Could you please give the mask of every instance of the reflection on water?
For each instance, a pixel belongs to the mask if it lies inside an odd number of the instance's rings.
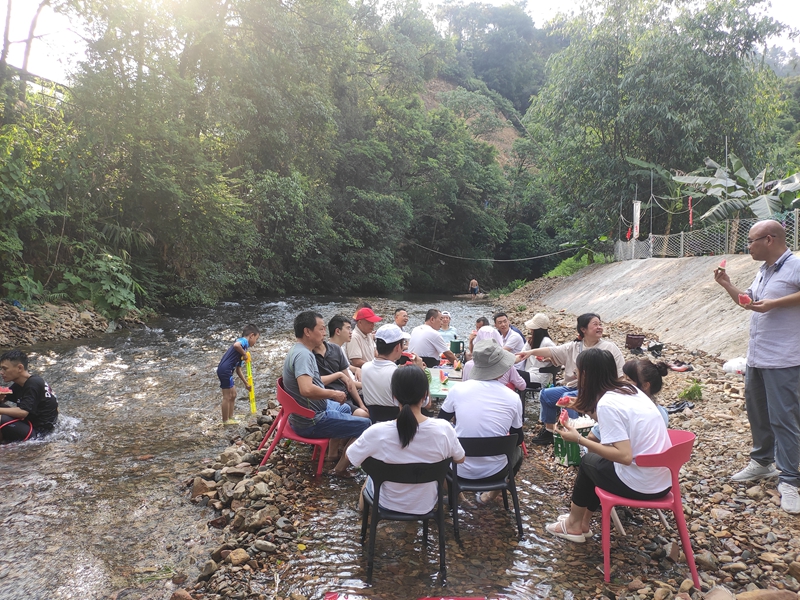
[[[205,525],[215,514],[186,502],[182,484],[205,458],[216,456],[227,444],[227,432],[218,424],[220,396],[214,370],[220,357],[247,321],[259,324],[263,336],[253,352],[256,389],[262,393],[273,388],[290,339],[291,321],[297,312],[313,307],[328,319],[336,313],[352,314],[355,303],[321,299],[291,298],[284,301],[231,302],[215,307],[179,311],[137,330],[125,331],[91,340],[45,344],[28,349],[33,372],[43,375],[59,396],[61,416],[56,432],[46,440],[0,447],[0,475],[4,484],[0,500],[0,599],[99,599],[113,591],[184,572],[192,582],[210,550],[219,545],[221,533]],[[471,330],[477,317],[490,315],[490,305],[457,301],[435,302],[436,307],[453,312],[453,323],[462,334]],[[360,547],[350,533],[336,529],[329,542],[346,548],[345,560],[337,547],[336,559],[349,565],[352,586],[359,586]],[[378,298],[372,304],[378,314],[391,315],[400,304],[410,311],[410,326],[421,324],[431,301],[404,302]],[[339,494],[325,481],[319,483],[321,492],[335,502]],[[407,576],[425,579],[425,564]],[[158,587],[151,597],[169,597],[170,592]],[[243,398],[237,405],[238,412],[248,410]],[[323,532],[325,519],[314,525]],[[324,555],[315,561],[326,565]]]

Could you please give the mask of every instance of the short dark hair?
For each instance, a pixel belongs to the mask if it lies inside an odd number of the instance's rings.
[[[361,301],[356,307],[356,312],[361,309],[363,308],[367,308],[372,309],[372,305],[365,301]]]
[[[260,335],[260,330],[256,325],[251,323],[251,324],[246,325],[243,329],[242,337],[247,337],[252,334]]]
[[[350,319],[341,315],[336,315],[332,317],[328,323],[328,332],[330,337],[334,337],[337,329],[343,329],[344,324],[345,322],[350,323]]]
[[[397,316],[399,312],[403,311],[404,312],[408,312],[407,309],[400,307],[402,308],[397,308],[394,312],[395,317]]]
[[[428,379],[424,371],[414,366],[404,366],[396,369],[392,376],[391,383],[391,391],[401,408],[396,423],[398,434],[402,448],[407,447],[414,437],[418,429],[418,422],[410,407],[421,402],[428,395],[429,389]]]
[[[496,324],[497,319],[504,317],[508,318],[508,317],[507,313],[503,312],[498,312],[493,315],[493,320]]]
[[[379,355],[385,356],[391,354],[391,353],[397,345],[402,343],[404,341],[402,339],[392,343],[388,343],[381,339],[377,338],[375,339],[376,346],[376,350]]]
[[[488,318],[484,317],[479,317],[476,321],[476,326],[480,323],[481,325],[477,328],[480,328],[480,326],[489,326],[490,324]]]
[[[24,369],[27,370],[28,368],[28,358],[27,354],[18,349],[14,349],[6,352],[0,355],[0,362],[6,361],[18,364],[22,364]]]
[[[304,334],[304,330],[307,328],[313,330],[317,324],[317,319],[322,319],[322,315],[314,311],[303,311],[295,317],[293,326],[296,339],[302,338]]]
[[[582,352],[577,356],[576,363],[578,370],[578,394],[573,407],[576,411],[583,413],[590,413],[595,411],[598,401],[607,392],[612,391],[627,395],[636,395],[636,387],[619,379],[617,366],[613,356],[609,351],[593,347]]]
[[[426,322],[438,316],[440,312],[438,309],[434,308],[430,309],[426,312],[425,321]]]
[[[637,387],[641,389],[644,382],[650,383],[650,397],[656,394],[663,388],[663,377],[667,375],[670,369],[666,363],[662,361],[655,364],[647,359],[634,359],[626,362],[623,366],[623,373],[634,382]]]

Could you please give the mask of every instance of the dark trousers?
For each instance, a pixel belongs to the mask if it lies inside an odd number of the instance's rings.
[[[600,501],[595,491],[595,486],[599,486],[601,489],[622,497],[639,500],[651,500],[663,497],[670,491],[671,486],[661,492],[650,494],[646,494],[635,491],[620,480],[615,470],[613,462],[601,457],[597,454],[590,452],[582,457],[572,494],[572,501],[576,506],[586,508],[593,512],[599,508]]]

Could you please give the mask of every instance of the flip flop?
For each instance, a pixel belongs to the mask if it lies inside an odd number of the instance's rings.
[[[483,505],[481,506],[489,505],[493,503],[500,497],[499,495],[489,501],[483,501],[481,497],[484,493],[489,493],[487,492],[476,492],[476,495],[475,500],[478,505]]]
[[[586,539],[590,538],[594,536],[594,532],[590,529],[590,530],[586,532],[583,534]],[[564,521],[570,516],[567,514],[562,514],[558,516],[557,520],[560,521]]]
[[[587,540],[584,534],[571,534],[566,531],[566,527],[564,521],[557,521],[551,524],[547,524],[545,528],[547,532],[557,537],[576,543],[583,543]]]

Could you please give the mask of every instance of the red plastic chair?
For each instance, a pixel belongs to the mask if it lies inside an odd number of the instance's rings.
[[[282,378],[277,380],[277,399],[281,406],[281,410],[260,445],[259,450],[263,447],[274,429],[276,435],[259,466],[264,465],[281,439],[288,439],[312,445],[315,447],[312,456],[312,461],[319,451],[318,465],[316,475],[322,475],[324,461],[329,442],[329,438],[305,438],[296,433],[289,422],[289,415],[294,414],[311,419],[316,415],[312,410],[301,407],[289,393],[284,389]]]
[[[610,541],[611,511],[618,505],[640,508],[669,510],[673,512],[684,552],[691,571],[693,582],[696,589],[700,590],[700,583],[686,523],[683,512],[678,475],[681,466],[690,460],[692,449],[696,436],[693,432],[669,429],[668,433],[673,446],[660,454],[640,455],[636,457],[636,464],[641,467],[666,467],[670,469],[672,480],[671,491],[662,498],[654,500],[636,500],[614,495],[596,486],[595,490],[601,502],[602,514],[602,545],[604,556],[604,580],[610,582]]]

